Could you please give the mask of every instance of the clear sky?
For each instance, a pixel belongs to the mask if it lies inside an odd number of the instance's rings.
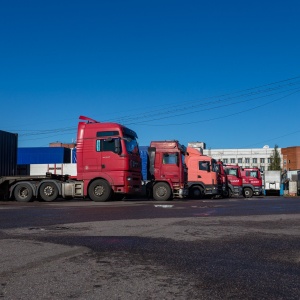
[[[122,123],[137,132],[140,145],[149,145],[151,140],[177,139],[185,146],[188,142],[205,141],[208,148],[260,148],[266,145],[284,147],[300,145],[300,1],[268,1],[174,0],[115,0],[71,0],[48,1],[34,0],[1,0],[0,5],[0,91],[1,110],[0,130],[19,133],[19,147],[47,146],[53,141],[70,142],[75,141],[78,117],[84,115],[99,121],[109,121]]]

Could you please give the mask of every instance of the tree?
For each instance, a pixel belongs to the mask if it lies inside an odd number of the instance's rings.
[[[270,158],[270,163],[269,170],[281,170],[281,159],[280,154],[278,149],[278,145],[275,145],[273,152]]]

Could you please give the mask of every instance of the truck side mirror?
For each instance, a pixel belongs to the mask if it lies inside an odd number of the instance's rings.
[[[115,154],[116,152],[119,156],[121,153],[121,143],[119,138],[117,138],[114,140],[115,148]]]

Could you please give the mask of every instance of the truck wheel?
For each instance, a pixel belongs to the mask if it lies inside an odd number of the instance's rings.
[[[100,180],[96,180],[91,183],[88,190],[88,194],[91,199],[92,200],[98,202],[103,202],[109,200],[111,196],[112,192],[112,190],[110,186],[107,181],[98,179]]]
[[[26,183],[21,183],[17,185],[14,190],[14,196],[17,201],[22,202],[27,202],[31,201],[33,194],[33,193],[32,189],[30,185]]]
[[[153,188],[153,198],[158,201],[166,201],[170,199],[171,195],[171,190],[170,185],[164,182],[160,182],[156,184],[155,184]]]
[[[232,190],[229,188],[228,191],[228,198],[231,198],[233,194]]]
[[[247,198],[251,198],[253,196],[253,192],[251,188],[245,188],[244,191],[244,197]]]
[[[204,194],[204,191],[202,187],[197,187],[195,186],[190,188],[189,193],[190,198],[195,199],[199,199],[203,198]]]
[[[225,198],[229,198],[230,193],[229,195],[230,192],[227,190],[222,192],[222,197]]]
[[[42,199],[43,200],[48,202],[52,201],[56,199],[58,195],[58,189],[54,182],[45,182],[41,184],[39,191],[40,196]]]

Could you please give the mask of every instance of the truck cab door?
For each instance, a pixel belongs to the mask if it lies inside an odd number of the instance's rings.
[[[156,171],[155,178],[158,179],[169,180],[173,182],[173,183],[182,181],[181,180],[182,167],[180,166],[179,153],[170,153],[164,152],[162,153],[158,153],[161,154],[156,156],[159,160],[160,168],[156,163],[156,168],[155,166]]]
[[[120,155],[122,151],[120,140],[119,138],[109,138],[105,139],[97,139],[96,141],[97,163],[97,170],[103,172],[116,171],[121,168],[124,161],[124,160]]]

